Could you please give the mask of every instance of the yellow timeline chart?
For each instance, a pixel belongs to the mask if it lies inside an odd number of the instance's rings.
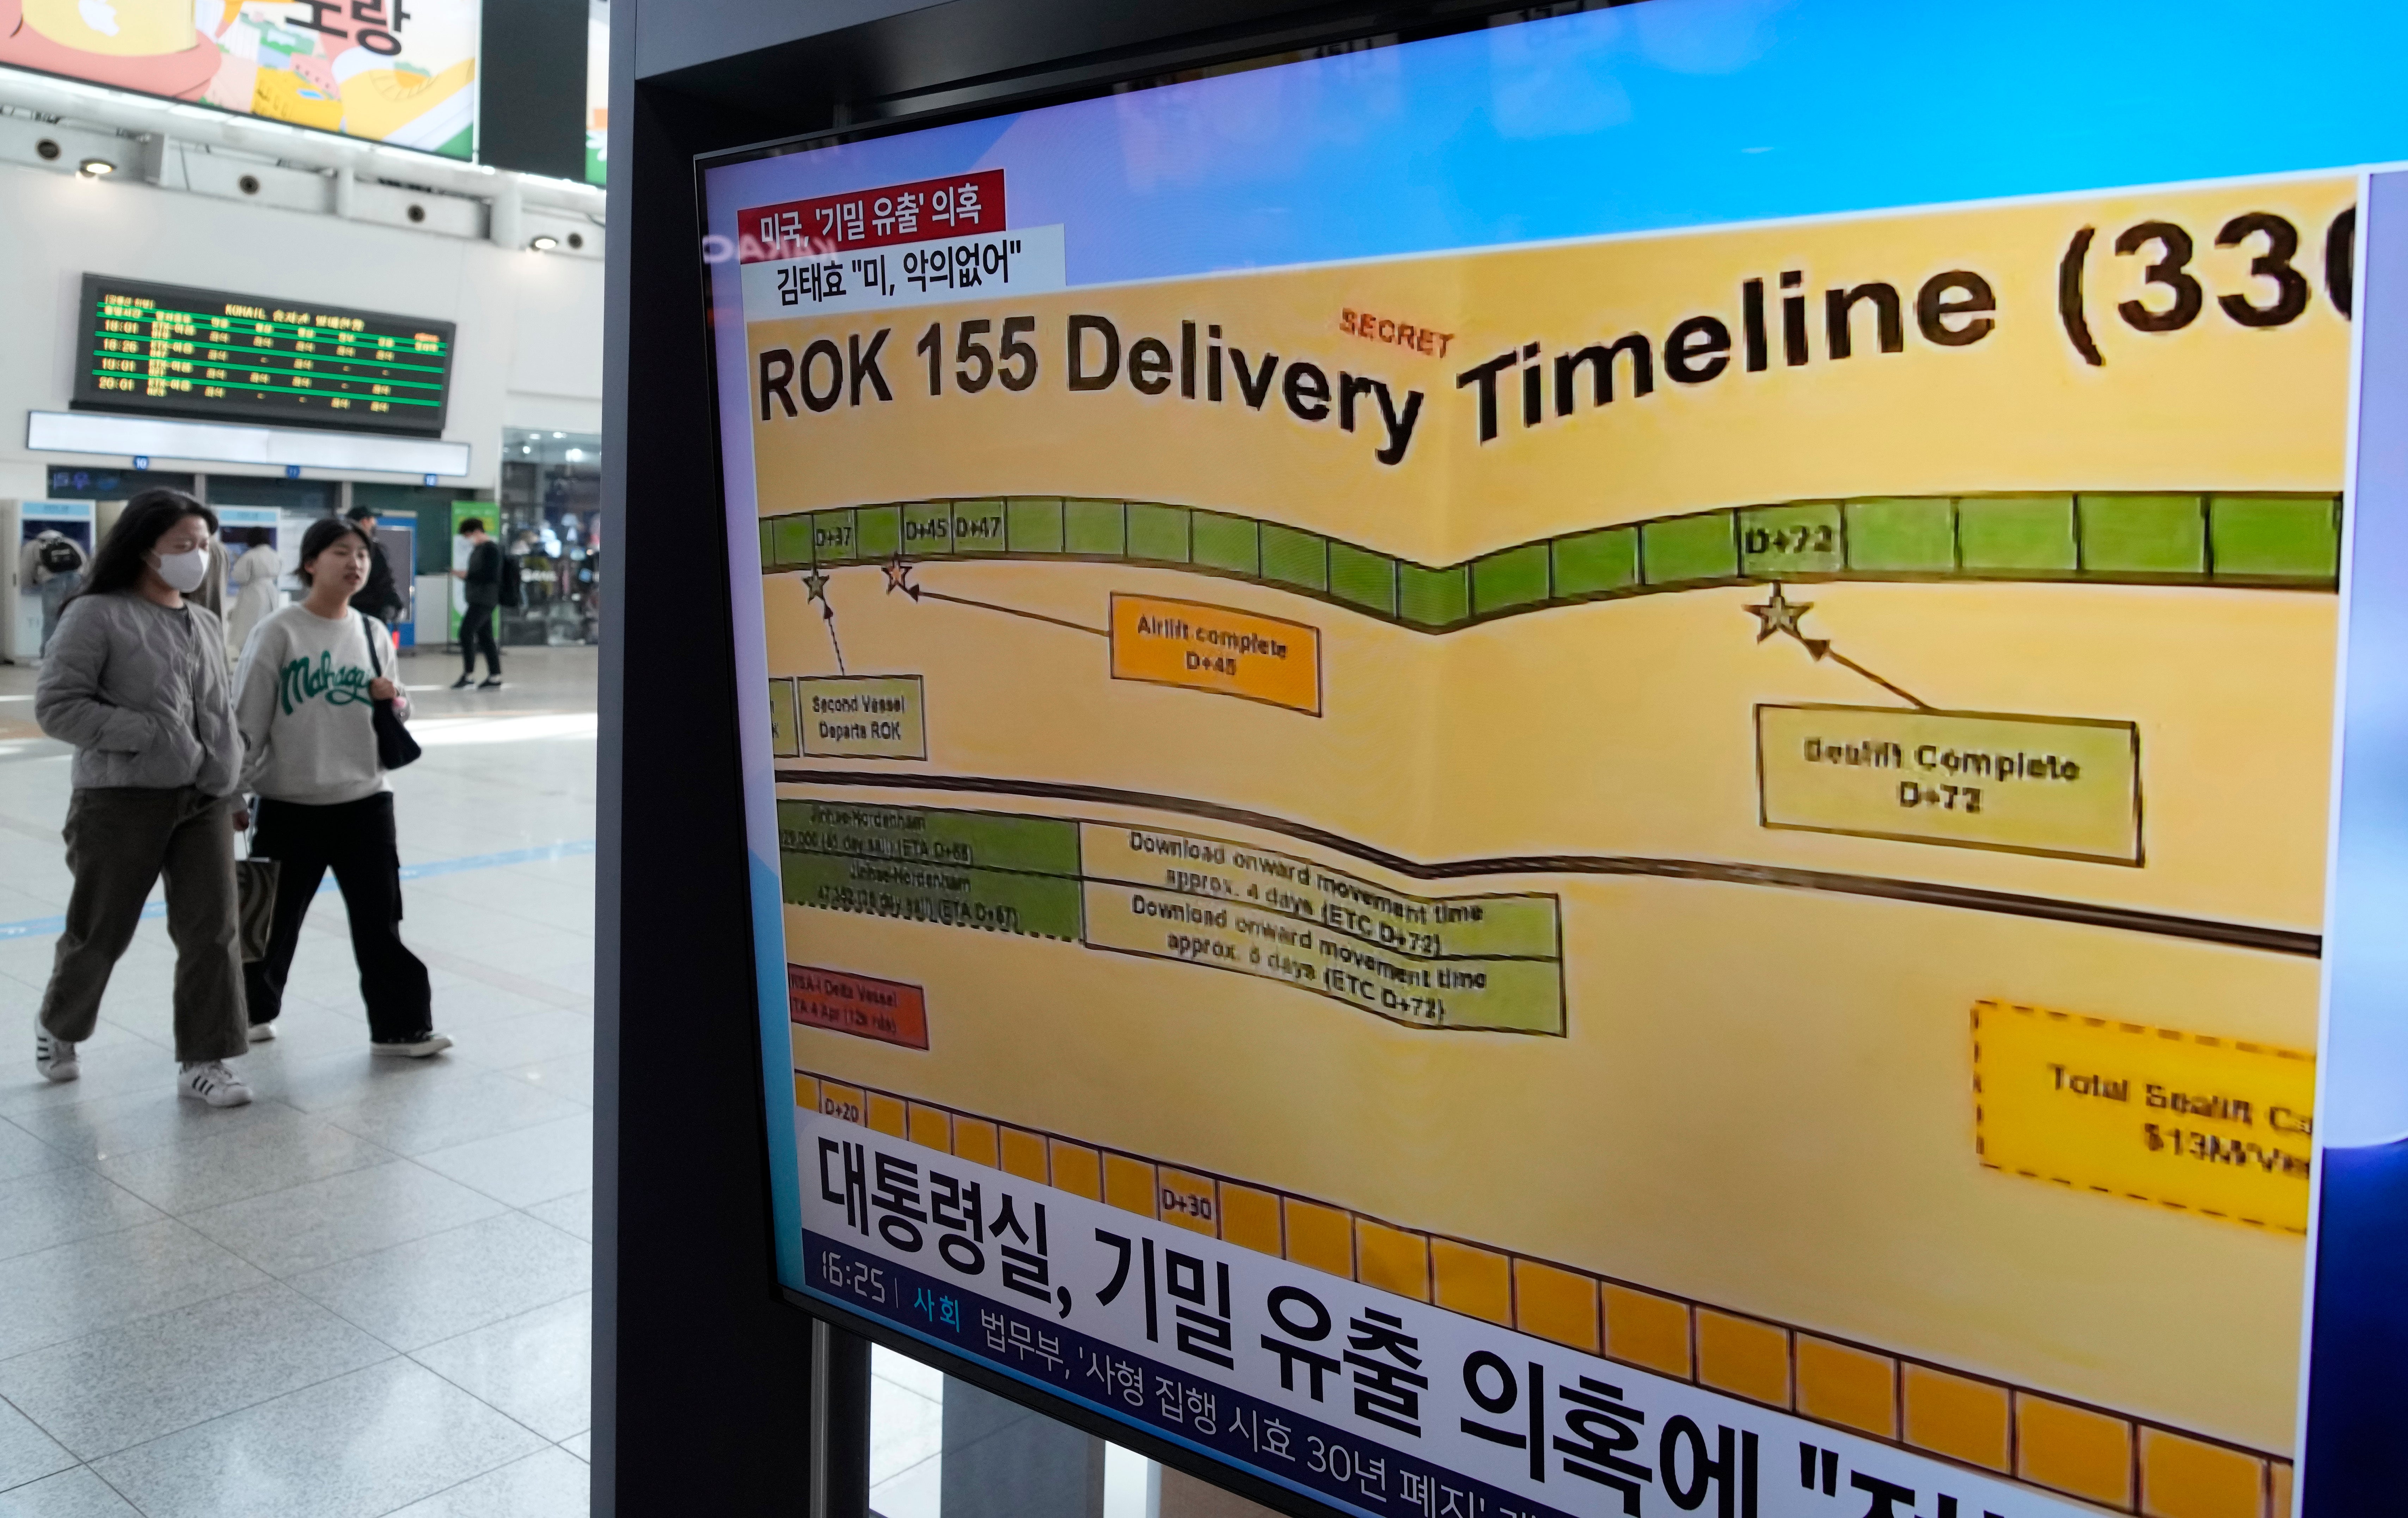
[[[977,1147],[958,1152],[1275,1253],[2124,1512],[2200,1471],[2186,1514],[2260,1518],[2290,1459],[2310,1141],[2349,321],[2326,294],[2253,325],[2213,298],[2180,328],[2125,320],[2165,297],[2115,239],[2132,227],[2183,228],[2204,292],[2262,304],[2257,241],[2218,245],[2236,217],[2323,234],[2356,193],[2341,179],[2244,183],[969,298],[912,309],[755,314],[752,372],[885,341],[885,382],[792,415],[756,395],[753,427],[787,956],[811,984],[873,983],[925,1021],[882,1038],[824,1014],[795,1024],[798,1089]],[[1014,333],[1025,385],[968,388],[940,362],[970,322]],[[1383,343],[1364,310],[1449,343]]]

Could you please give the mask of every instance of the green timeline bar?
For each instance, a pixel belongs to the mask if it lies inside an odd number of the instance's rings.
[[[1004,870],[1077,879],[1081,873],[1078,824],[1072,821],[980,811],[948,810],[818,801],[782,801],[778,809],[781,849],[920,864]]]
[[[1076,941],[1082,936],[1078,831],[1076,823],[1005,814],[818,802],[780,802],[782,898],[795,905]]]
[[[2329,494],[2087,494],[1888,497],[1778,503],[1657,518],[1519,544],[1455,566],[1427,566],[1280,523],[1171,504],[1039,497],[899,503],[764,518],[764,572],[887,562],[994,558],[1126,563],[1251,580],[1431,633],[1555,606],[1638,594],[1775,580],[2062,581],[2333,590],[2337,584],[2341,499]]]
[[[1558,1036],[1565,1034],[1558,901],[1541,895],[1424,897],[1289,858],[1184,836],[1104,826],[1096,876],[1085,879],[1079,822],[1000,813],[819,801],[780,801],[781,896],[790,905],[1050,938],[1274,980],[1409,1026]],[[1166,841],[1194,846],[1164,853]]]
[[[780,862],[783,899],[793,905],[1074,941],[1082,938],[1081,883],[1076,881],[970,867],[916,865],[788,851]]]

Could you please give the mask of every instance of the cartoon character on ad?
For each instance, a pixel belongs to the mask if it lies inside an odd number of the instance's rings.
[[[462,158],[473,153],[480,8],[475,0],[428,0],[415,6],[391,0],[0,0],[0,63]]]

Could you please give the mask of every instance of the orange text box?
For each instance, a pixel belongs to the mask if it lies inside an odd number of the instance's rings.
[[[1232,695],[1317,715],[1322,711],[1318,628],[1301,623],[1210,604],[1116,593],[1111,598],[1111,670],[1112,678],[1169,685]]]
[[[790,963],[788,968],[791,1022],[925,1051],[929,1043],[924,989],[920,986]]]

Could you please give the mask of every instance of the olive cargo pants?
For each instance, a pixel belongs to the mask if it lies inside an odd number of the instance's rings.
[[[74,791],[63,834],[74,884],[40,1011],[41,1024],[53,1037],[79,1043],[92,1036],[113,966],[130,944],[151,886],[165,874],[168,930],[178,952],[172,996],[177,1059],[188,1063],[239,1056],[248,1051],[233,851],[232,799],[184,788],[86,788]]]

